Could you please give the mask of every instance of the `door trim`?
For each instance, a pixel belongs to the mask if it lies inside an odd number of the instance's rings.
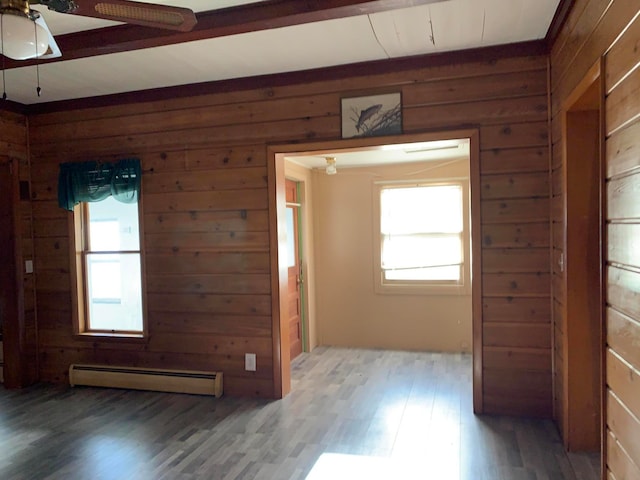
[[[569,153],[568,148],[569,140],[570,116],[597,112],[598,146],[596,165],[594,171],[598,185],[598,273],[598,321],[600,327],[597,331],[599,375],[594,381],[599,388],[600,442],[601,464],[606,466],[606,395],[605,372],[606,326],[604,321],[605,315],[605,275],[604,260],[606,256],[606,228],[604,215],[606,211],[605,168],[605,80],[604,63],[600,57],[591,67],[561,105],[561,114],[563,147],[562,156],[564,205],[563,206],[563,249],[565,266],[562,283],[565,294],[565,301],[563,307],[563,318],[566,327],[569,322],[568,314],[571,289],[569,286],[570,260],[569,218],[573,211],[569,203]],[[567,396],[569,385],[567,364],[570,360],[567,351],[573,335],[569,332],[564,332],[562,348],[564,352],[563,392],[556,392],[554,383],[554,395],[562,394],[563,422],[563,443],[568,450],[580,450],[584,448],[586,438],[579,425],[576,435],[576,427],[569,425],[569,411],[575,407]],[[556,374],[557,367],[554,363],[553,370]],[[553,318],[554,326],[557,319]],[[554,348],[556,347],[554,334]]]

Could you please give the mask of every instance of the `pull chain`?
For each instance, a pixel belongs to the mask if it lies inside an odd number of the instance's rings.
[[[37,84],[36,93],[37,91],[37,96],[40,97],[41,91],[39,73],[39,65],[38,46],[37,25],[35,21],[35,19],[33,22],[34,26],[35,46],[36,54],[35,59],[36,57],[36,66]]]
[[[0,55],[2,55],[2,78],[3,88],[2,101],[7,99],[6,89],[5,68],[4,43],[4,31],[3,26],[4,14],[0,14],[0,38],[1,44],[0,51]]]

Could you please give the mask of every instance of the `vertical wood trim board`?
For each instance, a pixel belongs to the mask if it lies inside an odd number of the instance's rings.
[[[0,114],[0,162],[10,169],[11,182],[5,199],[10,202],[11,220],[10,224],[2,222],[3,235],[7,235],[11,245],[5,245],[6,252],[13,252],[13,260],[8,270],[1,272],[6,278],[10,278],[15,284],[14,288],[8,293],[15,308],[8,309],[3,313],[4,331],[4,348],[7,353],[4,360],[5,376],[5,384],[10,387],[25,387],[38,380],[37,335],[35,301],[35,288],[34,275],[24,273],[25,260],[34,260],[34,242],[32,236],[33,225],[29,195],[29,160],[27,144],[27,121],[24,115],[3,110]]]

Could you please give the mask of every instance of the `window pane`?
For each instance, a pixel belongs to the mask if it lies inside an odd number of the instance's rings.
[[[384,237],[382,244],[382,269],[390,269],[416,267],[427,267],[456,264],[462,263],[462,243],[460,235],[445,235],[439,236],[417,235],[405,235],[401,236]]]
[[[101,202],[88,202],[90,247],[90,251],[99,251],[140,250],[138,219],[138,203],[128,204],[116,201],[111,196]]]
[[[462,280],[463,246],[463,192],[461,184],[455,185],[422,185],[382,188],[380,197],[381,217],[381,266],[384,280],[427,281],[445,281],[458,282]]]
[[[89,330],[126,331],[142,331],[143,326],[142,317],[142,307],[140,253],[130,254],[87,254],[87,280],[89,316]]]
[[[461,266],[450,266],[446,267],[441,267],[418,269],[396,270],[385,271],[385,279],[388,280],[424,281],[459,281],[461,277],[460,278]]]
[[[295,209],[291,207],[286,207],[286,217],[287,239],[287,266],[290,267],[295,266],[296,262],[295,255],[296,238],[295,240],[295,226],[294,219]]]
[[[437,185],[435,186],[421,186],[393,188],[384,188],[381,192],[381,232],[387,234],[432,233],[461,233],[463,228],[462,213],[462,188],[458,185]]]

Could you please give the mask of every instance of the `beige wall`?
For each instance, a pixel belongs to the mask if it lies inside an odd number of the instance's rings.
[[[352,169],[341,168],[336,176],[328,176],[321,172],[313,171],[313,188],[316,273],[316,307],[319,344],[348,347],[448,351],[470,351],[472,335],[472,314],[471,295],[438,295],[375,294],[374,289],[374,239],[373,206],[374,182],[384,180],[455,178],[469,178],[469,159],[455,161],[433,162],[385,167],[371,167]]]

